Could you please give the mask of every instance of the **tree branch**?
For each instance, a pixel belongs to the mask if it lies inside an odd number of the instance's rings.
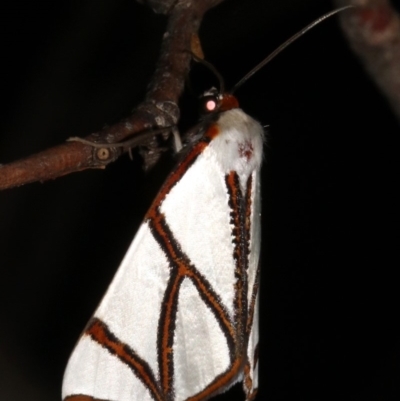
[[[197,33],[205,12],[224,0],[182,0],[176,2],[170,10],[167,28],[164,34],[159,58],[156,69],[149,85],[145,99],[129,117],[96,133],[90,135],[85,139],[98,143],[116,143],[145,130],[157,127],[167,127],[176,125],[179,119],[178,101],[183,91],[185,78],[189,70],[191,57],[189,52],[192,39]],[[119,148],[97,148],[77,142],[69,142],[36,154],[29,157],[0,167],[0,189],[10,188],[37,181],[43,181],[56,178],[70,173],[92,168],[102,168],[114,161],[124,152]],[[144,139],[142,145],[147,146],[150,150],[145,156],[145,168],[153,165],[158,159],[162,150],[157,148],[157,141],[151,133]]]
[[[359,57],[368,72],[381,91],[387,98],[395,114],[400,120],[400,18],[388,0],[335,0],[335,5],[340,6],[351,4],[357,7],[348,12],[340,14],[341,24],[353,50]]]

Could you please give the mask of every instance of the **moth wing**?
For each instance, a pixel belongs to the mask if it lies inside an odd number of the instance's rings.
[[[133,399],[154,400],[154,394],[160,393],[157,387],[157,328],[163,296],[167,285],[170,273],[169,262],[151,232],[148,222],[144,222],[141,226],[96,312],[78,342],[69,360],[64,376],[62,392],[63,398],[79,394],[88,395],[103,400],[131,401]],[[96,332],[90,329],[93,322],[102,322],[103,326],[99,327],[95,326]],[[155,386],[152,394],[149,390],[150,385]]]
[[[210,154],[204,150],[179,178],[158,206],[165,219],[169,233],[167,238],[162,238],[150,217],[143,223],[92,320],[103,324],[101,334],[91,333],[90,324],[79,341],[69,360],[64,377],[62,397],[80,394],[88,395],[103,400],[129,401],[133,399],[150,400],[163,399],[159,355],[163,351],[160,345],[163,335],[160,322],[177,263],[165,247],[165,242],[174,242],[187,258],[195,275],[184,279],[180,285],[178,298],[175,302],[172,327],[173,349],[173,369],[170,373],[175,401],[183,400],[201,391],[219,375],[223,374],[229,367],[231,356],[225,331],[228,324],[232,326],[234,266],[228,198],[223,172]],[[127,355],[118,355],[118,348],[128,349]],[[129,361],[129,354],[139,364],[139,368]],[[140,369],[147,371],[144,379]],[[165,185],[170,185],[171,177]],[[154,388],[151,392],[149,382]]]
[[[165,400],[184,401],[191,397],[202,400],[223,391],[242,378],[241,362],[234,359],[235,326],[234,328],[235,268],[232,215],[226,180],[228,174],[238,166],[241,186],[253,170],[257,173],[261,162],[262,128],[238,108],[223,114],[214,127],[219,135],[209,142],[200,143],[191,150],[166,181],[139,230],[106,294],[71,356],[64,376],[63,397],[69,401],[98,400],[129,401],[133,399],[165,401]],[[233,123],[240,128],[231,128]],[[256,157],[251,157],[255,148]]]
[[[252,399],[256,394],[258,387],[258,373],[259,319],[259,296],[258,292],[259,288],[260,273],[259,268],[260,262],[259,258],[260,254],[261,238],[261,206],[260,183],[260,177],[258,171],[253,174],[253,181],[254,185],[251,197],[252,201],[250,240],[250,247],[248,277],[248,303],[249,307],[248,316],[248,329],[247,364],[245,370],[244,387],[245,391],[248,395],[248,399]]]

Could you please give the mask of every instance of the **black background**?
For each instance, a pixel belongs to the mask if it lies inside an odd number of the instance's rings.
[[[398,161],[399,127],[387,104],[348,47],[335,17],[308,33],[256,75],[237,93],[242,108],[268,127],[263,170],[263,242],[262,251],[260,400],[379,400],[398,399],[400,341],[397,327],[399,312],[398,245]],[[63,370],[74,343],[101,298],[155,194],[174,162],[169,156],[148,175],[141,170],[139,161],[124,157],[104,171],[86,171],[41,184],[32,184],[0,193],[0,400],[59,400]],[[166,18],[131,0],[71,0],[64,2],[41,0],[32,2],[10,2],[1,6],[2,101],[0,124],[0,163],[6,163],[58,144],[70,136],[84,136],[125,116],[143,97],[157,57]],[[200,31],[206,57],[224,76],[229,87],[296,31],[334,7],[330,2],[317,0],[230,0],[209,12]],[[183,99],[182,128],[195,122],[195,100],[188,94]],[[198,67],[191,77],[199,91],[215,83],[209,73]],[[238,387],[218,400],[244,400]]]

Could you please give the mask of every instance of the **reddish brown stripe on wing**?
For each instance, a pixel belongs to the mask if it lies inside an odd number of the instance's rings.
[[[203,137],[193,148],[185,157],[177,167],[171,174],[166,181],[159,192],[145,218],[150,218],[161,204],[174,185],[178,182],[189,168],[208,145],[213,138],[218,135],[220,131],[218,125],[213,122],[207,129]]]
[[[252,380],[250,370],[251,372],[251,367],[249,361],[247,361],[244,367],[244,372],[243,387],[245,392],[248,397],[250,393],[251,393],[253,385],[253,381]]]
[[[252,395],[248,396],[248,401],[252,401],[256,398],[258,391],[258,389],[256,389],[250,394]]]
[[[197,289],[200,296],[213,313],[217,321],[227,340],[228,347],[230,352],[230,358],[232,362],[235,355],[237,332],[229,317],[228,313],[221,302],[220,297],[213,291],[211,284],[207,281],[205,277],[192,266],[190,268],[186,274],[190,278]]]
[[[244,371],[243,385],[244,393],[245,391],[247,397],[246,400],[254,400],[257,394],[257,389],[253,389],[253,381],[251,378],[251,371],[250,373],[251,368],[249,360],[248,359],[246,363],[244,366],[243,373]],[[256,366],[257,366],[259,351],[259,345],[258,343],[254,349],[253,370],[253,372]]]
[[[218,376],[203,390],[197,394],[193,396],[186,399],[185,401],[202,401],[207,399],[211,396],[218,392],[222,389],[230,384],[235,378],[242,368],[243,364],[241,358],[236,358],[229,369],[224,373]]]
[[[244,374],[243,387],[245,392],[247,396],[247,400],[253,400],[255,397],[257,393],[257,389],[253,389],[253,381],[251,377],[254,371],[258,361],[259,355],[259,344],[257,344],[254,349],[253,364],[253,372],[251,372],[251,367],[250,363],[248,359],[244,367]]]
[[[158,335],[157,339],[158,345],[158,361],[159,365],[161,386],[166,399],[171,399],[173,392],[173,374],[174,370],[173,357],[173,343],[176,324],[176,314],[177,310],[180,286],[183,280],[183,276],[176,271],[171,274],[171,275],[164,297],[158,327]]]
[[[179,287],[185,277],[189,277],[197,288],[200,296],[210,308],[223,332],[225,334],[231,355],[231,359],[233,359],[234,342],[236,337],[235,330],[227,312],[222,304],[220,299],[207,281],[197,270],[191,263],[187,255],[183,253],[177,241],[174,237],[165,220],[162,214],[155,210],[152,217],[149,221],[149,225],[154,237],[167,257],[172,271],[162,305],[162,307],[158,329],[158,349],[160,373],[162,389],[165,395],[171,394],[172,390],[173,374],[173,340],[178,299],[179,295]]]
[[[203,299],[211,309],[215,316],[222,330],[225,334],[229,345],[233,343],[236,336],[235,328],[233,326],[228,313],[222,304],[220,298],[212,288],[211,284],[200,273],[193,265],[188,257],[182,250],[167,224],[162,214],[157,213],[156,218],[149,221],[150,227],[156,240],[167,257],[169,261],[171,268],[177,271],[179,276],[186,277],[190,277]]]
[[[249,257],[250,251],[250,240],[251,224],[252,206],[253,208],[252,201],[252,190],[253,182],[252,175],[250,175],[247,182],[245,201],[245,220],[246,248],[246,252]]]
[[[168,259],[171,269],[171,273],[167,287],[161,307],[157,338],[158,352],[158,361],[162,391],[165,396],[172,394],[173,372],[173,341],[175,326],[177,306],[179,295],[179,289],[185,274],[186,266],[190,263],[186,255],[182,253],[171,232],[165,221],[164,216],[160,214],[157,208],[150,213],[152,217],[149,221],[149,226],[155,239],[159,244],[164,253]]]
[[[111,401],[109,400],[95,398],[91,396],[83,395],[72,395],[70,396],[66,396],[68,397],[64,398],[64,401]]]
[[[150,366],[142,359],[127,345],[121,342],[109,329],[106,324],[94,317],[89,323],[84,334],[89,336],[121,361],[127,365],[143,383],[148,389],[153,399],[157,401],[163,401],[164,399],[161,394],[153,372]]]
[[[226,183],[229,196],[229,205],[231,210],[230,214],[231,218],[233,243],[234,244],[235,276],[236,280],[234,286],[235,295],[234,300],[235,320],[238,344],[237,355],[243,355],[245,346],[247,342],[245,335],[247,319],[247,290],[248,286],[247,277],[248,257],[249,253],[245,221],[246,221],[246,214],[245,201],[240,186],[239,178],[236,172],[232,171],[226,177]]]
[[[253,390],[253,381],[251,377],[252,376],[251,367],[249,360],[248,359],[244,367],[244,377],[243,384],[244,390],[247,396],[247,400],[253,400],[255,397],[257,393],[257,389]],[[253,367],[253,372],[254,370],[258,362],[259,348],[259,344],[257,344],[254,350]]]

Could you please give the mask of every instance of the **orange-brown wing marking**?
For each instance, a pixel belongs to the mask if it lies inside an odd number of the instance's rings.
[[[157,195],[154,201],[145,218],[150,218],[157,210],[166,196],[172,188],[181,178],[198,157],[208,145],[213,138],[219,134],[219,129],[217,124],[211,124],[207,129],[205,134],[202,139],[198,142],[178,165],[168,178]]]
[[[253,389],[255,390],[251,391],[253,387],[253,382],[251,376],[251,366],[249,361],[247,359],[247,361],[244,367],[244,372],[243,387],[246,394],[247,398],[249,401],[254,399],[257,393],[258,389]],[[254,366],[256,366],[258,361],[259,349],[259,344],[257,344],[254,351]]]
[[[72,395],[70,396],[66,396],[68,397],[64,398],[64,401],[111,401],[109,400],[95,398],[91,396],[83,395]]]
[[[233,228],[232,234],[235,247],[234,254],[234,258],[236,262],[235,273],[236,280],[235,287],[235,298],[234,302],[235,312],[235,320],[237,329],[238,341],[237,357],[242,361],[246,361],[243,367],[243,384],[247,400],[254,400],[257,391],[252,391],[253,384],[250,372],[251,367],[246,353],[248,340],[253,322],[254,316],[255,305],[259,282],[259,270],[257,270],[250,301],[250,306],[248,311],[248,280],[247,271],[249,267],[251,222],[252,206],[252,176],[250,176],[246,184],[246,194],[242,193],[240,186],[239,178],[236,172],[232,172],[226,176],[226,183],[230,197],[231,221]]]
[[[84,334],[89,336],[121,361],[127,365],[143,383],[148,389],[154,400],[159,401],[164,401],[164,397],[163,397],[154,374],[148,363],[138,356],[135,351],[131,349],[128,345],[123,343],[111,332],[106,324],[99,319],[93,318],[89,323]],[[82,401],[86,399],[83,398]]]
[[[248,289],[248,280],[247,276],[248,262],[250,251],[249,245],[250,231],[251,197],[252,178],[250,176],[247,182],[246,189],[246,194],[242,193],[240,186],[239,178],[236,172],[233,171],[226,176],[226,183],[229,195],[229,205],[231,209],[231,223],[233,227],[232,232],[234,246],[235,274],[236,281],[235,284],[235,292],[234,305],[235,321],[237,333],[237,356],[243,356],[247,345],[246,327],[247,325],[247,311],[248,301],[247,297]]]
[[[234,359],[234,350],[236,346],[236,329],[229,316],[218,295],[213,290],[211,285],[208,281],[194,266],[190,266],[189,270],[186,274],[192,281],[192,282],[197,289],[201,298],[211,310],[214,314],[221,329],[224,333],[227,340],[229,351],[230,349],[230,358],[232,362]]]
[[[244,367],[244,372],[243,387],[246,394],[246,396],[248,396],[253,386],[253,385],[250,372],[251,368],[249,361],[247,361]]]
[[[250,394],[252,395],[248,396],[248,401],[252,401],[256,398],[258,391],[258,389],[256,389]]]
[[[222,304],[219,297],[212,288],[209,283],[192,264],[189,258],[182,250],[170,229],[163,216],[158,210],[154,210],[149,221],[149,225],[156,240],[167,257],[171,268],[171,274],[167,288],[163,299],[162,306],[158,328],[158,354],[161,384],[164,394],[167,398],[171,396],[173,389],[173,341],[180,284],[186,276],[191,279],[198,291],[200,296],[209,307],[226,337],[231,356],[232,361],[234,357],[235,341],[236,336],[234,327],[225,308]]]
[[[211,396],[219,392],[223,388],[227,386],[232,382],[243,367],[243,362],[241,358],[236,358],[233,362],[229,369],[224,373],[218,376],[203,390],[197,394],[193,396],[186,399],[185,401],[202,401],[207,399]]]
[[[245,228],[244,232],[246,237],[245,238],[245,242],[247,257],[249,256],[250,252],[250,238],[251,226],[252,202],[252,198],[251,200],[253,181],[252,176],[250,176],[247,182],[245,201]],[[247,267],[248,269],[248,264]]]
[[[244,368],[244,372],[243,387],[248,401],[254,400],[257,394],[258,389],[253,389],[255,390],[251,391],[253,387],[253,382],[251,378],[251,371],[250,373],[251,367],[249,361],[247,361]],[[259,344],[257,344],[254,351],[254,366],[256,366],[258,361],[259,349]]]

